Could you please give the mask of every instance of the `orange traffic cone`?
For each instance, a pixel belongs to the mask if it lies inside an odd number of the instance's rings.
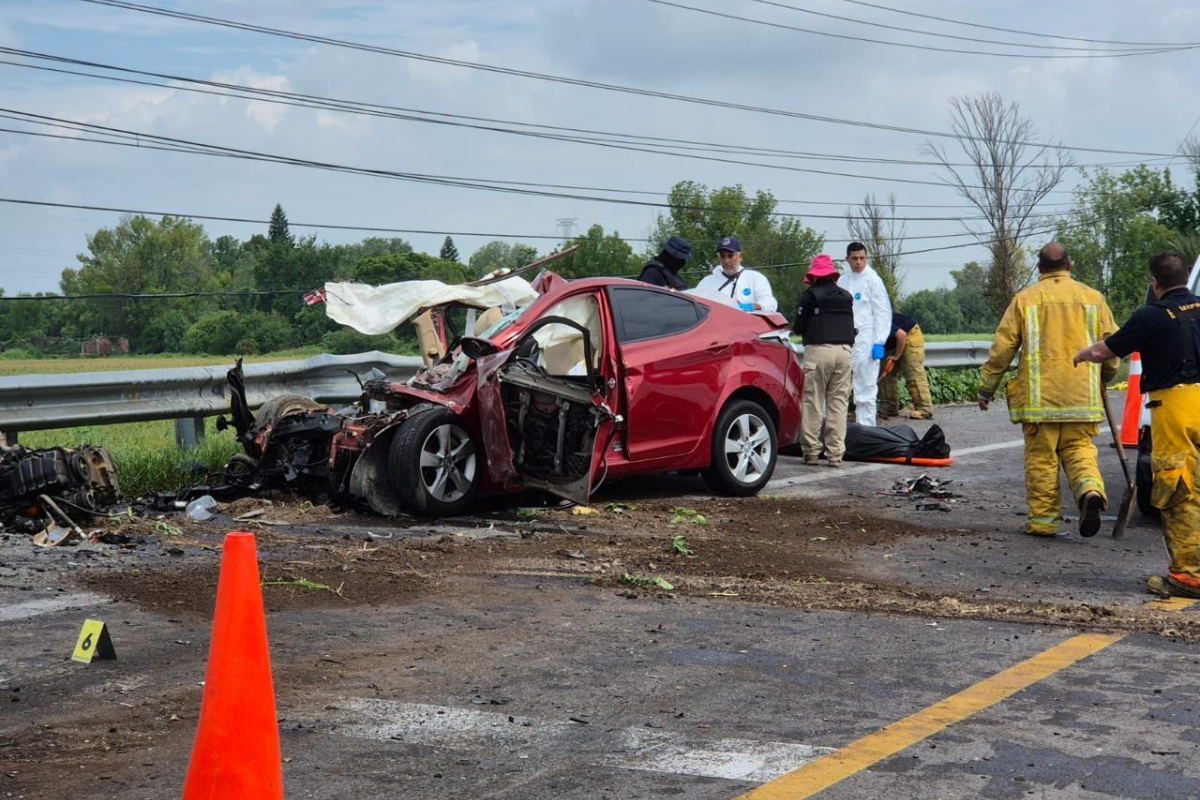
[[[239,531],[226,534],[200,718],[183,793],[183,800],[212,800],[216,798],[253,798],[257,800],[283,800],[283,788],[279,737],[254,534]]]
[[[1120,440],[1123,446],[1137,448],[1141,414],[1144,401],[1140,386],[1142,370],[1139,352],[1133,352],[1130,356],[1130,367],[1122,421],[1120,429]]]

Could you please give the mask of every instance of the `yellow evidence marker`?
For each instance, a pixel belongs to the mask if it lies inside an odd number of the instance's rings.
[[[99,620],[87,619],[83,625],[74,651],[71,658],[74,662],[89,663],[94,659],[109,660],[116,660],[116,654],[105,623]]]

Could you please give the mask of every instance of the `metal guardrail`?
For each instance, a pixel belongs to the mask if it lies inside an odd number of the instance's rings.
[[[163,369],[0,377],[0,431],[10,443],[19,431],[169,419],[177,420],[177,438],[181,444],[192,444],[203,435],[203,417],[230,412],[229,388],[225,376],[230,365]],[[243,365],[248,402],[254,407],[279,394],[302,394],[323,402],[349,401],[358,398],[361,389],[355,377],[377,367],[393,379],[402,380],[413,375],[422,362],[419,357],[399,356],[374,351],[353,355],[321,355],[302,361],[266,362]]]
[[[975,340],[955,342],[925,342],[925,367],[930,368],[968,368],[981,366],[986,363],[992,342],[987,340]],[[795,343],[792,348],[799,354],[803,354],[803,346]]]
[[[988,340],[975,340],[971,341],[947,342],[925,342],[925,365],[929,368],[960,368],[979,367],[986,363],[992,342]]]
[[[228,366],[218,366],[64,374],[40,374],[0,378],[0,431],[11,444],[19,431],[169,419],[176,419],[177,441],[190,446],[203,436],[203,418],[229,412],[229,391],[225,376]],[[258,406],[271,397],[288,393],[305,395],[324,402],[350,401],[359,397],[360,387],[354,376],[378,368],[397,381],[414,375],[422,359],[374,351],[355,355],[321,355],[302,361],[252,363],[244,366],[247,395],[251,406]],[[990,341],[926,342],[926,366],[934,368],[974,367],[986,362]]]

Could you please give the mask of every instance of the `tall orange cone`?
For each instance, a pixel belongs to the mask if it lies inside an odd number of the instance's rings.
[[[283,789],[280,746],[254,534],[240,531],[226,534],[206,676],[198,729],[183,792],[183,800],[210,800],[240,798],[259,800],[283,800]]]
[[[1136,447],[1138,443],[1138,435],[1140,424],[1142,407],[1144,403],[1141,387],[1142,366],[1139,352],[1133,352],[1130,356],[1130,367],[1122,421],[1120,431],[1120,440],[1123,446]]]

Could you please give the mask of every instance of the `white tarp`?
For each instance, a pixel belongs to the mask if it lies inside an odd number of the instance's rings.
[[[528,281],[514,276],[496,282],[482,285],[447,284],[434,280],[413,280],[378,286],[345,282],[327,282],[325,286],[327,315],[335,321],[368,335],[378,335],[388,333],[423,309],[451,302],[456,302],[483,309],[499,306],[504,312],[527,304],[538,296]]]

